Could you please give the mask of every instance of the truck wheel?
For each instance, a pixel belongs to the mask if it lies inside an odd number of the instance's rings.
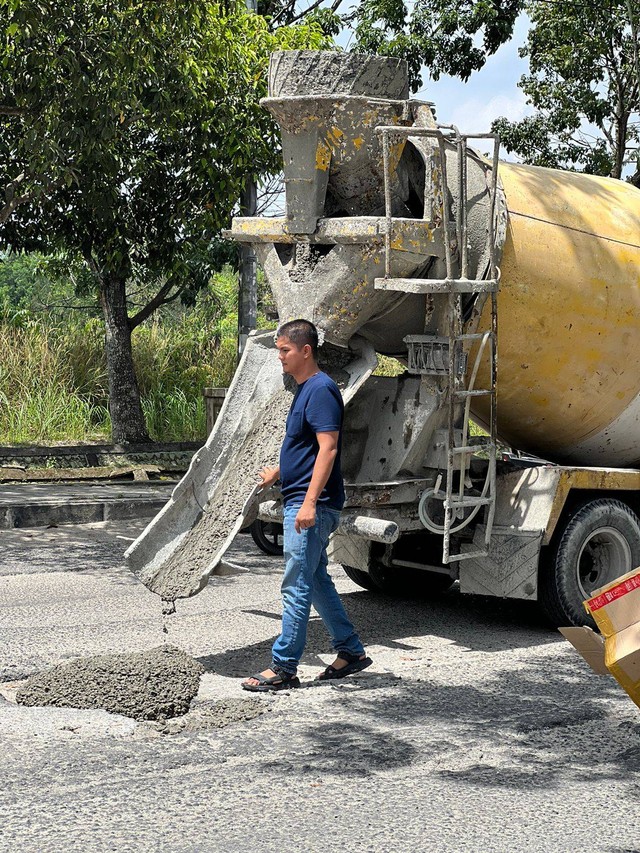
[[[250,533],[255,543],[264,553],[274,556],[281,556],[283,553],[283,529],[282,525],[276,522],[264,522],[257,518],[250,527]]]
[[[379,591],[379,589],[368,572],[343,564],[342,567],[346,574],[354,583],[363,588],[370,591]]]
[[[584,609],[583,602],[591,596],[594,590],[612,581],[640,565],[640,521],[631,508],[620,501],[611,499],[597,499],[575,508],[567,520],[555,545],[551,546],[541,561],[538,598],[546,614],[556,627],[588,625],[594,627],[594,622]]]
[[[450,575],[442,573],[397,566],[387,567],[381,561],[372,560],[370,568],[370,576],[379,590],[387,594],[405,598],[427,598],[444,593],[454,585],[455,581]]]

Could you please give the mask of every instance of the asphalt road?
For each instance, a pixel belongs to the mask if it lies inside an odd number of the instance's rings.
[[[357,589],[336,567],[337,584],[375,665],[358,676],[331,684],[313,684],[313,676],[333,658],[320,621],[313,619],[301,674],[306,688],[263,698],[241,691],[239,679],[266,666],[279,623],[279,559],[261,556],[248,536],[239,536],[229,560],[250,572],[231,570],[193,599],[178,603],[178,613],[170,619],[168,640],[198,658],[207,668],[190,714],[165,724],[140,723],[101,711],[20,707],[13,702],[19,681],[34,672],[79,656],[149,649],[164,642],[159,601],[122,568],[121,554],[142,525],[128,521],[92,525],[0,532],[0,851],[163,851],[248,851],[329,851],[513,853],[517,851],[623,853],[640,850],[640,712],[612,679],[595,676],[559,635],[546,626],[533,605],[449,594],[436,602],[398,601]]]

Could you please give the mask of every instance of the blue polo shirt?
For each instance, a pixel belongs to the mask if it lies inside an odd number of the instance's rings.
[[[298,386],[286,422],[286,433],[280,453],[280,475],[282,486],[282,494],[285,505],[296,500],[302,501],[306,495],[319,449],[316,433],[339,431],[337,454],[328,481],[317,502],[335,509],[341,510],[345,499],[340,460],[341,455],[342,427],[344,408],[342,397],[336,384],[326,373],[319,372]]]

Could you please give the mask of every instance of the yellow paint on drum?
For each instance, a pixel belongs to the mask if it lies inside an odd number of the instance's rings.
[[[500,172],[509,213],[507,235],[500,266],[502,274],[498,305],[498,427],[500,435],[515,446],[561,461],[564,453],[606,428],[640,395],[640,371],[637,352],[640,339],[640,191],[625,182],[546,169],[501,163]],[[490,305],[488,299],[480,321],[480,330],[490,327]],[[488,407],[480,400],[473,410],[479,419],[486,421]],[[488,371],[483,367],[475,385],[487,388]]]

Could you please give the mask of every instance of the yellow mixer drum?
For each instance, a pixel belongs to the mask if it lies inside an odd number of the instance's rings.
[[[640,462],[640,191],[624,181],[540,168],[501,163],[500,170],[508,212],[507,235],[500,264],[502,273],[498,305],[498,433],[509,444],[555,461],[592,465],[625,466]],[[487,409],[479,397],[473,412],[480,421],[487,421]],[[480,321],[480,329],[490,328],[490,310],[487,302]],[[475,385],[488,388],[486,370]]]

